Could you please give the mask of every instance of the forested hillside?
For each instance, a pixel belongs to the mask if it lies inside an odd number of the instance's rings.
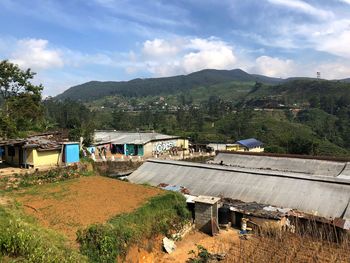
[[[210,70],[208,69],[186,75],[162,78],[134,79],[135,80],[117,82],[115,81],[107,81],[105,82],[93,81],[72,87],[56,97],[58,99],[62,100],[67,99],[85,101],[90,101],[112,95],[118,95],[128,97],[137,97],[174,94],[182,91],[185,92],[193,88],[204,86],[210,86],[214,84],[230,82],[231,81],[258,81],[266,83],[279,83],[280,79],[257,75],[251,75],[239,69],[229,70]]]
[[[216,71],[208,70],[192,74],[191,81],[180,87],[159,85],[168,81],[183,79],[187,76],[159,79],[151,79],[152,84],[135,95],[125,90],[125,96],[121,92],[94,100],[91,99],[83,104],[75,101],[49,100],[45,102],[48,117],[56,126],[71,129],[71,135],[87,134],[94,129],[141,130],[155,130],[159,132],[186,136],[195,142],[234,142],[239,139],[250,137],[256,137],[265,143],[266,150],[271,152],[341,156],[348,155],[350,150],[350,140],[347,136],[350,132],[350,84],[343,81],[333,81],[299,78],[291,78],[286,80],[276,79],[269,79],[265,83],[255,80],[256,76],[240,71]],[[165,92],[157,93],[158,89]]]
[[[8,69],[12,69],[13,81],[7,86],[2,87],[3,104],[0,113],[0,137],[11,138],[25,137],[27,134],[62,129],[67,131],[71,140],[78,140],[81,136],[85,138],[85,144],[89,145],[92,141],[91,137],[94,129],[112,129],[130,131],[156,131],[164,133],[185,136],[198,143],[217,142],[231,143],[243,138],[256,137],[264,142],[266,151],[273,152],[341,156],[350,155],[350,84],[343,81],[332,81],[309,79],[267,79],[262,76],[250,75],[240,70],[224,71],[206,70],[188,75],[169,78],[130,81],[129,83],[147,83],[146,87],[139,84],[123,89],[117,87],[118,93],[106,96],[98,93],[98,89],[93,85],[87,89],[97,95],[98,99],[89,98],[86,102],[72,99],[63,99],[62,96],[41,101],[41,91],[43,87],[32,85],[29,80],[35,75],[29,71],[23,71],[7,61],[3,60],[1,74],[7,74]],[[17,83],[22,83],[23,78],[26,82],[21,90],[17,91]],[[66,92],[64,96],[75,90],[73,88]],[[256,81],[257,77],[266,82]]]

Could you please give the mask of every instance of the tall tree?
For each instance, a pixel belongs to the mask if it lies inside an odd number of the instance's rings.
[[[43,85],[34,85],[30,82],[34,77],[36,73],[32,72],[31,69],[23,70],[18,67],[18,65],[12,63],[6,60],[0,61],[0,93],[5,101],[11,97],[16,96],[23,93],[28,93],[34,95],[41,96],[41,92],[43,89]]]
[[[43,85],[33,85],[31,82],[35,74],[30,69],[24,70],[21,69],[16,65],[6,60],[0,61],[0,94],[4,101],[2,112],[0,112],[1,123],[5,124],[0,131],[1,136],[8,137],[17,135],[17,131],[25,131],[31,129],[37,125],[43,115],[41,100],[41,93],[43,89]]]

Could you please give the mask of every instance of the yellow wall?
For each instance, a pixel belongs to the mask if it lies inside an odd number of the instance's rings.
[[[243,148],[238,148],[240,149],[236,151],[240,152],[247,152],[245,151],[252,152],[264,152],[264,148],[262,147],[257,147],[253,148],[249,148],[251,149]]]
[[[249,152],[264,152],[264,148],[260,147],[257,147],[249,149]]]
[[[153,143],[151,142],[148,143],[144,145],[143,144],[144,155],[145,157],[149,157],[152,156],[153,147]]]
[[[41,151],[37,151],[36,149],[33,149],[33,153],[34,167],[39,166],[51,166],[58,165],[59,158],[60,154],[60,150]]]
[[[23,160],[23,164],[25,163],[28,165],[35,166],[33,167],[42,166],[53,166],[58,165],[58,163],[60,155],[60,150],[42,151],[40,151],[40,152],[35,149],[23,149],[23,152],[26,151],[26,161]],[[19,146],[15,146],[15,156],[12,156],[14,157],[8,155],[8,150],[9,146],[5,146],[5,162],[13,166],[19,166]]]
[[[187,139],[177,139],[177,147],[182,147],[186,149],[190,148],[189,147],[189,140]]]
[[[26,149],[26,158],[27,156],[26,160],[27,158],[26,163],[28,165],[34,165],[34,156],[33,152],[37,150],[33,149]]]
[[[226,150],[229,151],[239,151],[240,148],[239,145],[228,145],[230,146],[226,146]]]

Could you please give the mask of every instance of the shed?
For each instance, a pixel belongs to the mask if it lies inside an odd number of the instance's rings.
[[[218,209],[220,198],[211,196],[202,196],[202,195],[197,197],[193,200],[195,203],[195,222],[196,228],[205,233],[213,235],[213,234],[217,233],[218,229]]]

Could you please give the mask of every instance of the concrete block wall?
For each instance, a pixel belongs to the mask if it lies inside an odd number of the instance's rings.
[[[211,219],[213,215],[212,205],[208,204],[200,203],[196,203],[195,206],[195,220],[196,228],[206,233],[212,234],[211,233]]]

